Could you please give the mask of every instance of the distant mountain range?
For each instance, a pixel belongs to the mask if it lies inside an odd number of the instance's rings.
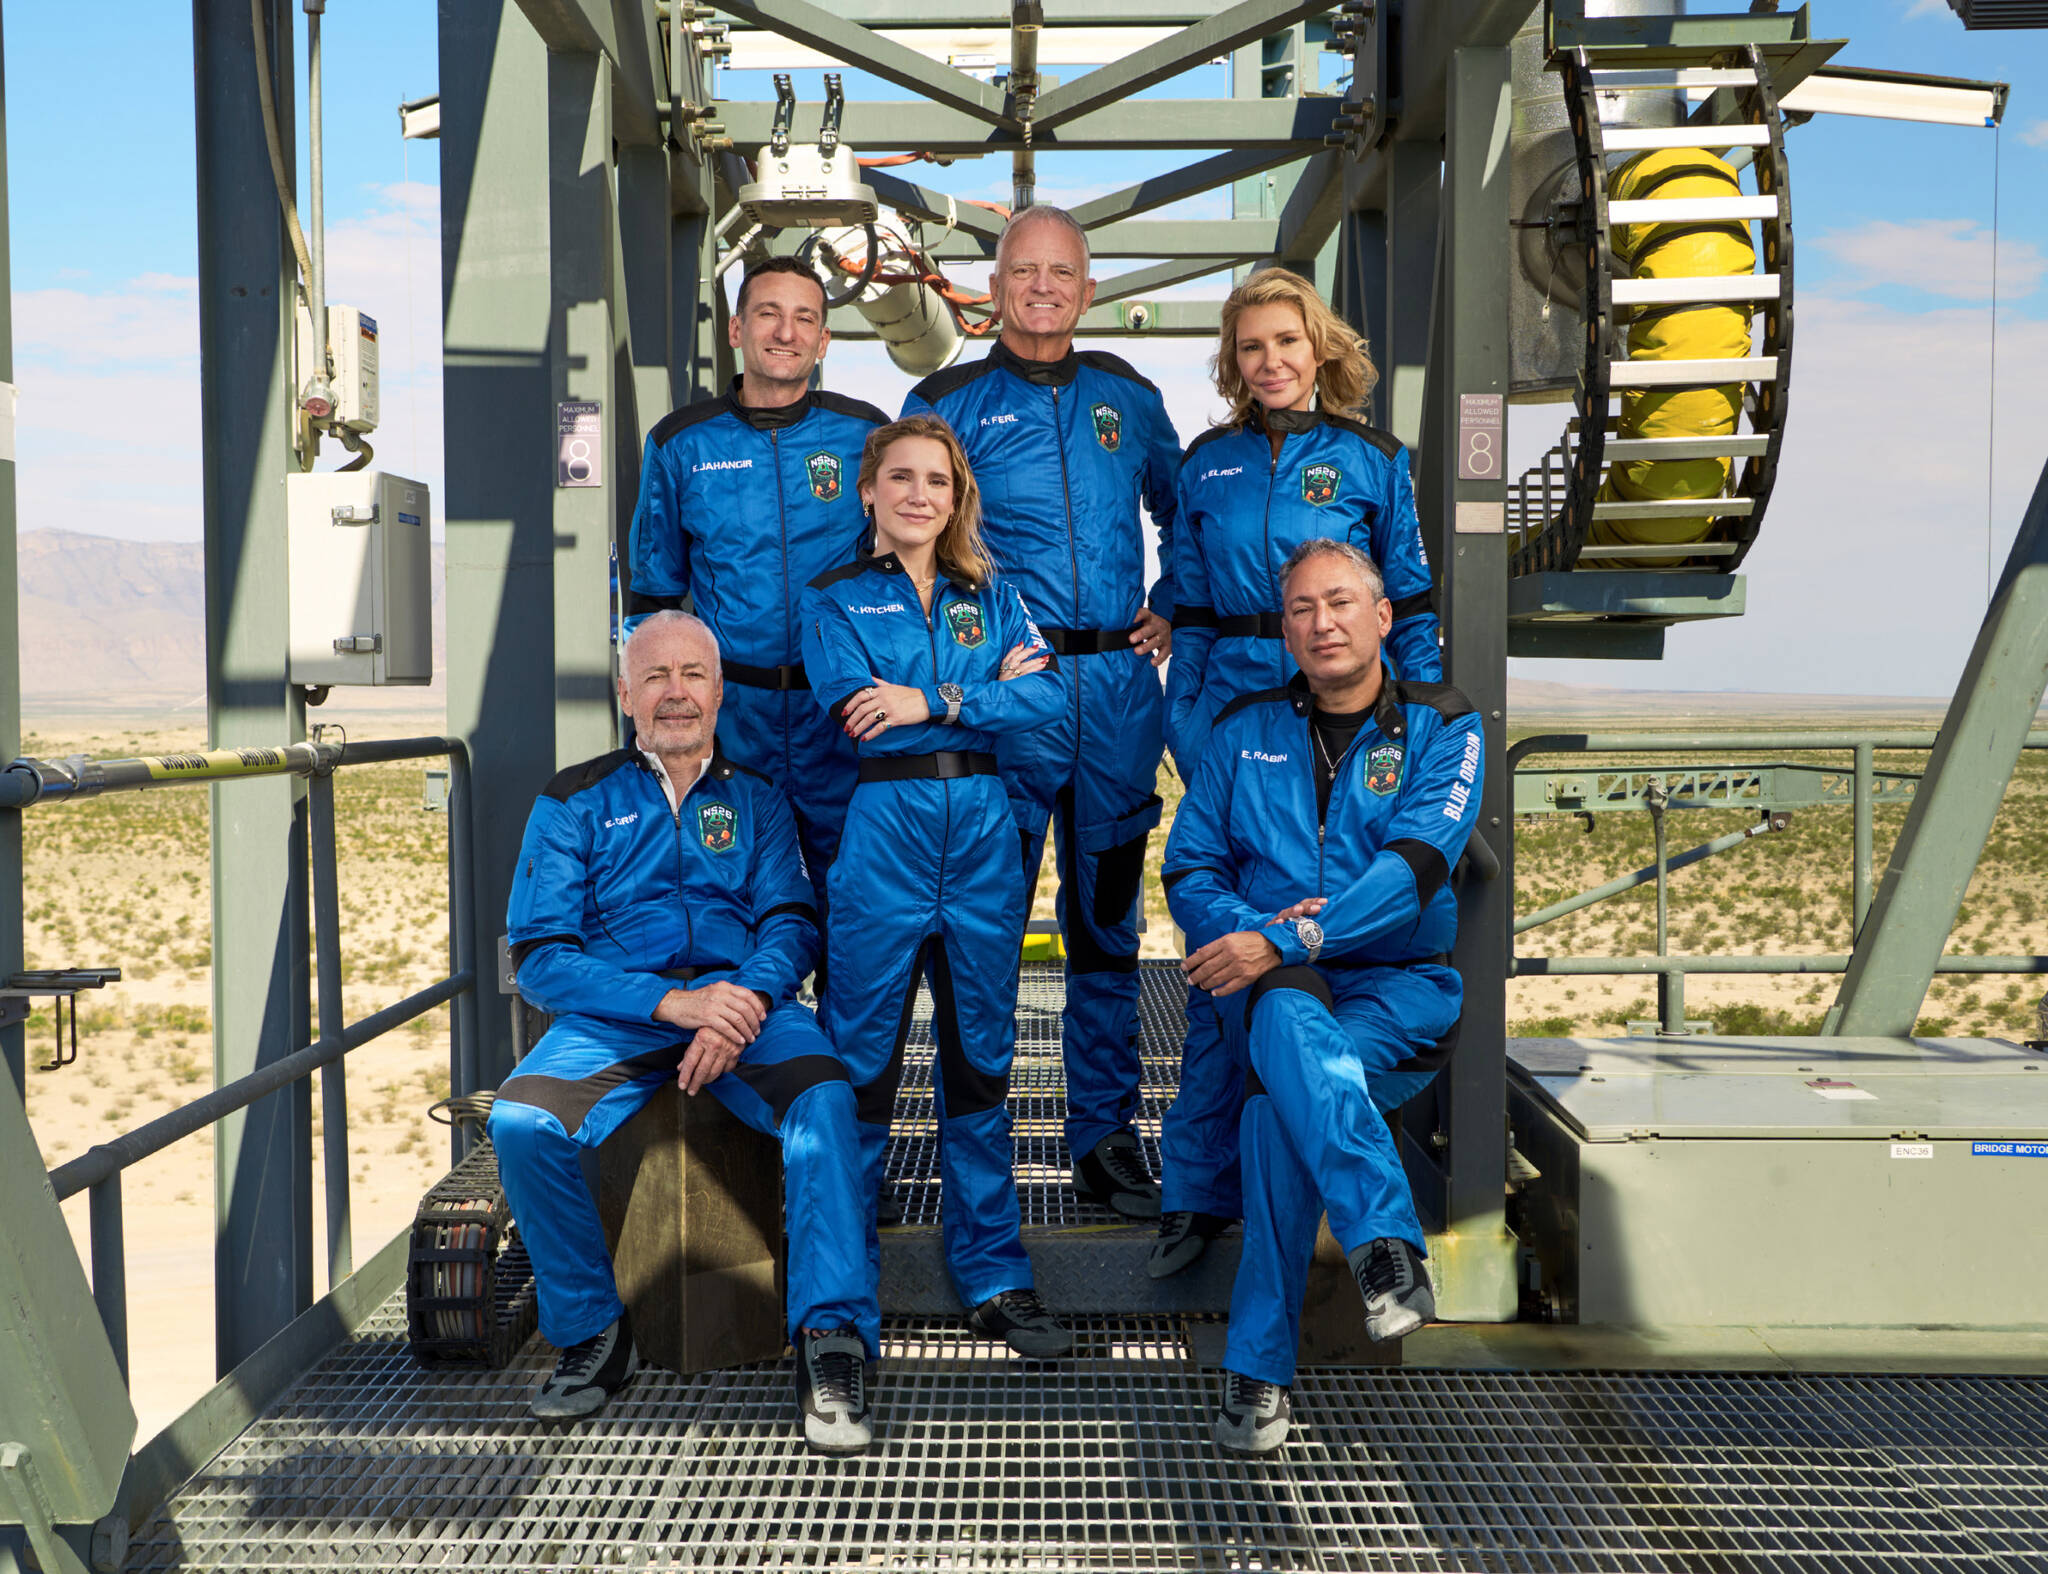
[[[205,595],[202,546],[197,542],[134,542],[44,528],[18,537],[21,684],[25,712],[84,703],[204,714]],[[445,629],[442,546],[432,547],[432,617],[435,681],[430,688],[403,691],[423,706],[444,704]]]
[[[169,717],[204,718],[204,589],[202,548],[198,542],[137,543],[46,528],[23,533],[18,540],[22,687],[25,713],[105,708],[164,712]],[[1667,725],[1691,718],[1730,724],[1745,717],[1914,716],[1917,725],[1934,726],[1944,702],[1880,697],[1648,692],[1513,679],[1508,686],[1511,712],[1523,724],[1542,718],[1653,719]],[[427,689],[389,689],[374,697],[376,709],[442,707],[446,648],[442,546],[432,548],[432,606],[435,683]],[[373,697],[358,690],[347,698],[357,705]]]

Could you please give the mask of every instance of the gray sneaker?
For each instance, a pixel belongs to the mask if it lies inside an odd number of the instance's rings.
[[[1352,1251],[1347,1258],[1365,1303],[1367,1333],[1373,1341],[1386,1341],[1404,1336],[1435,1318],[1433,1290],[1422,1255],[1409,1243],[1397,1238],[1378,1238]]]
[[[1164,1215],[1146,1266],[1148,1275],[1155,1280],[1169,1277],[1192,1265],[1204,1252],[1209,1242],[1225,1233],[1235,1221],[1199,1211],[1177,1210]]]
[[[1217,1444],[1227,1452],[1245,1456],[1264,1456],[1278,1451],[1287,1440],[1291,1419],[1290,1389],[1283,1386],[1226,1370],[1224,1402],[1215,1419],[1214,1434]]]
[[[1161,1210],[1161,1189],[1147,1169],[1139,1139],[1134,1132],[1126,1129],[1113,1132],[1099,1140],[1089,1152],[1077,1158],[1072,1168],[1072,1181],[1077,1194],[1130,1218],[1158,1218]]]
[[[872,1420],[866,1381],[866,1352],[862,1340],[852,1327],[800,1333],[797,1354],[796,1393],[798,1410],[803,1420],[806,1444],[813,1453],[830,1456],[845,1456],[863,1453],[872,1442]]]
[[[968,1327],[977,1334],[1005,1342],[1014,1353],[1033,1359],[1052,1359],[1070,1354],[1074,1337],[1044,1304],[1034,1289],[1004,1290],[975,1308],[968,1316]]]
[[[596,1413],[636,1374],[642,1364],[632,1341],[627,1316],[623,1314],[595,1336],[563,1349],[553,1372],[538,1389],[529,1404],[529,1413],[537,1419],[559,1422],[580,1419]]]

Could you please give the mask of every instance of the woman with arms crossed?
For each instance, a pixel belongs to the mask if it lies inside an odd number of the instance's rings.
[[[973,1329],[1031,1357],[1066,1355],[1072,1337],[1039,1300],[1021,1238],[1007,1095],[1026,893],[1011,810],[991,753],[996,736],[1041,727],[1064,705],[1051,651],[981,546],[978,489],[950,426],[924,413],[881,426],[867,440],[857,483],[872,533],[855,561],[817,577],[803,595],[803,656],[815,696],[845,728],[860,754],[859,775],[828,889],[837,919],[830,933],[825,1025],[853,1080],[868,1187],[878,1187],[917,981],[928,972],[934,1000],[934,1098],[940,1127],[944,1241],[951,1274]],[[870,1224],[869,1253],[879,1262],[879,1242]]]
[[[1183,782],[1192,784],[1209,734],[1223,708],[1242,695],[1282,687],[1298,670],[1281,643],[1280,567],[1304,540],[1323,537],[1349,542],[1369,554],[1383,576],[1394,622],[1383,648],[1391,675],[1411,681],[1442,682],[1431,578],[1421,545],[1408,454],[1396,438],[1365,423],[1361,411],[1378,378],[1363,340],[1300,275],[1276,266],[1252,274],[1224,303],[1213,378],[1231,414],[1188,447],[1180,467],[1173,658],[1168,675],[1166,736]],[[1180,1091],[1162,1126],[1162,1220],[1149,1270],[1155,1278],[1179,1272],[1242,1213],[1237,1157],[1243,1071],[1223,1050],[1210,996],[1190,988]]]

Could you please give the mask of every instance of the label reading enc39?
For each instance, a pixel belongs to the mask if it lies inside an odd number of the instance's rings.
[[[2040,1158],[2048,1158],[2048,1141],[2026,1141],[2003,1140],[1999,1141],[1972,1141],[1971,1150],[1973,1156],[1994,1156]]]

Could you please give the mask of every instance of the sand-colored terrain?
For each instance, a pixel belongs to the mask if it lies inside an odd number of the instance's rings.
[[[54,1166],[201,1093],[212,1083],[209,834],[206,792],[185,788],[40,808],[26,816],[28,965],[111,965],[123,968],[123,982],[83,1001],[78,1064],[29,1075],[29,1111],[46,1162]],[[420,765],[347,769],[337,787],[346,1000],[353,1020],[446,973],[445,817],[422,810]],[[153,1433],[212,1383],[213,1158],[211,1133],[190,1139],[131,1172],[124,1181],[134,1390],[143,1436]],[[1850,817],[1846,806],[1798,813],[1791,828],[1673,877],[1671,908],[1674,951],[1845,953],[1850,947]],[[359,1261],[407,1225],[422,1193],[447,1169],[448,1133],[428,1119],[427,1106],[448,1090],[446,1008],[351,1055],[347,1064],[354,1238]],[[2048,863],[2048,759],[2030,757],[2013,783],[1950,947],[1960,952],[2048,952],[2048,899],[2038,895]],[[1533,816],[1516,827],[1519,909],[1526,912],[1651,861],[1647,817],[1605,814],[1590,835],[1573,818]],[[1650,979],[1522,978],[1509,984],[1511,1034],[1616,1033],[1656,1012]],[[1727,978],[1693,981],[1688,1012],[1723,1031],[1814,1032],[1834,995],[1834,977]],[[1924,1031],[2030,1036],[2039,981],[1988,977],[1937,981],[1922,1018]],[[1517,948],[1526,955],[1645,954],[1653,949],[1653,901],[1648,888],[1526,934]],[[27,741],[32,754],[113,756],[197,747],[200,734],[101,717],[43,722]],[[1677,726],[1673,707],[1640,699],[1633,706],[1548,708],[1515,716],[1514,732]],[[1703,697],[1687,724],[1749,729],[1827,725],[1828,716],[1804,710],[1766,721],[1749,705]],[[1146,956],[1175,956],[1177,938],[1158,886],[1164,826],[1148,855]],[[440,717],[402,708],[352,717],[352,736],[401,736],[439,731]],[[1674,814],[1673,852],[1754,819],[1753,811]],[[1839,718],[1835,725],[1932,727],[1939,715],[1893,706]],[[27,1029],[32,1064],[47,1060],[53,1028],[46,1003]],[[1905,811],[1887,808],[1876,819],[1879,872]],[[1036,911],[1050,918],[1056,880],[1049,849]],[[85,1198],[66,1206],[82,1255],[87,1244]],[[1169,823],[1181,785],[1161,769]],[[1917,770],[1923,757],[1903,755],[1879,764]],[[315,1228],[322,1217],[315,1137]],[[1584,759],[1551,762],[1583,771]]]

